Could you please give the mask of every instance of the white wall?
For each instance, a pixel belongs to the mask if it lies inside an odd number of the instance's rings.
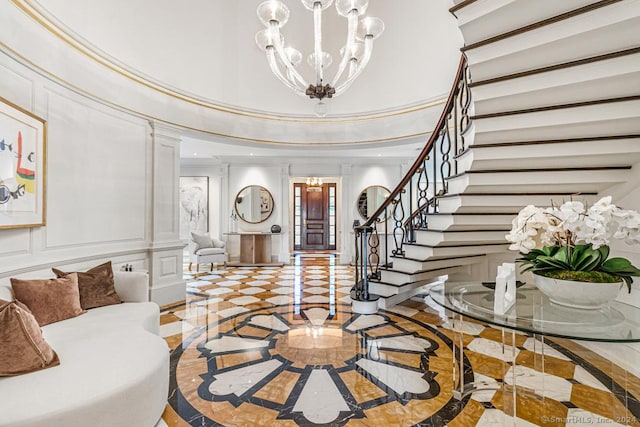
[[[72,91],[48,80],[4,54],[0,54],[0,94],[9,101],[43,118],[47,125],[46,226],[0,231],[0,282],[16,276],[49,277],[53,266],[69,270],[91,267],[110,259],[116,269],[127,263],[151,273],[152,297],[160,303],[172,302],[170,295],[155,297],[155,287],[181,285],[181,260],[171,253],[176,243],[171,239],[173,223],[171,196],[166,201],[166,206],[161,206],[162,198],[152,196],[159,182],[154,176],[154,171],[165,159],[170,166],[174,153],[153,155],[156,145],[150,124],[147,120],[114,109]],[[158,239],[155,231],[170,230],[162,239]],[[165,254],[158,258],[155,253]],[[171,174],[164,173],[171,180]]]
[[[337,249],[341,254],[341,263],[347,263],[351,261],[353,241],[352,224],[355,219],[365,222],[357,212],[356,200],[358,195],[363,189],[372,185],[382,185],[392,190],[402,177],[402,168],[399,160],[387,161],[372,159],[367,165],[365,160],[344,158],[337,162],[333,159],[288,159],[290,163],[279,163],[273,159],[263,158],[225,164],[215,163],[211,161],[195,161],[183,159],[181,169],[181,176],[210,176],[210,227],[213,236],[219,236],[228,242],[231,259],[239,256],[239,243],[237,237],[224,235],[229,229],[229,217],[234,207],[235,196],[244,187],[250,185],[261,185],[270,191],[274,199],[274,211],[266,221],[259,224],[251,224],[238,220],[239,231],[269,231],[273,223],[282,227],[282,235],[272,237],[272,256],[282,262],[288,263],[293,247],[291,230],[292,214],[292,190],[294,181],[304,181],[304,177],[311,176],[321,177],[326,182],[336,182],[338,194],[337,213],[338,220]]]

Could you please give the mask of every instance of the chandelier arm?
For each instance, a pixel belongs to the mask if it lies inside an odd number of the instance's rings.
[[[347,19],[348,23],[347,40],[345,46],[345,51],[340,63],[339,68],[331,83],[331,87],[335,87],[338,81],[344,72],[348,63],[350,62],[351,58],[351,49],[355,41],[356,36],[358,27],[358,13],[357,9],[354,9],[349,12]]]
[[[367,65],[371,57],[373,46],[373,36],[366,36],[364,41],[365,45],[364,53],[363,58],[358,67],[356,71],[344,82],[336,88],[336,92],[334,95],[334,97],[338,96],[348,89],[355,80],[362,72]]]
[[[322,52],[322,5],[319,1],[315,1],[313,9],[314,19],[314,43],[315,61],[316,83],[317,86],[322,86],[323,82],[323,70],[322,63],[323,59]]]
[[[282,41],[282,37],[279,37],[280,33],[277,24],[271,23],[270,29],[276,34],[273,45],[280,61],[283,63],[287,70],[303,87],[307,87],[309,85],[304,78],[291,63],[284,50],[284,47]]]
[[[279,68],[273,46],[267,46],[266,52],[267,60],[272,72],[280,81],[299,95],[306,96],[305,92],[297,85],[293,83],[286,79]]]

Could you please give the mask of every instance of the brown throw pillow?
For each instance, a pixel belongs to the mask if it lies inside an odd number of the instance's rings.
[[[8,302],[0,299],[0,377],[18,375],[36,371],[61,364],[57,355],[44,339],[39,326],[35,318],[25,306],[16,301]]]
[[[122,302],[115,289],[112,265],[110,261],[109,262],[99,265],[85,272],[77,272],[81,306],[84,310],[93,308],[121,303]],[[58,277],[66,277],[69,273],[53,268],[52,271]]]
[[[25,280],[13,278],[10,278],[15,299],[26,305],[32,313],[40,326],[77,316],[84,312],[80,305],[79,291],[78,286],[77,275],[73,273],[62,278]]]

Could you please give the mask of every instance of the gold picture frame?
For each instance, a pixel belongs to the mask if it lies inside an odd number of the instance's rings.
[[[39,117],[5,99],[0,97],[0,229],[25,228],[42,226],[46,225],[46,121]]]

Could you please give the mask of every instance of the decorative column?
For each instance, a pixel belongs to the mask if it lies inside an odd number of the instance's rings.
[[[342,199],[340,217],[341,230],[340,231],[340,240],[341,244],[340,251],[340,264],[348,264],[353,261],[355,240],[355,236],[352,231],[353,219],[351,213],[353,210],[352,208],[355,203],[353,192],[352,164],[341,164]]]
[[[180,145],[180,135],[177,129],[151,121],[152,137],[152,180],[151,227],[149,248],[150,270],[151,300],[161,305],[184,300],[186,287],[183,277],[183,249],[185,245],[180,241],[179,210]]]
[[[282,164],[280,168],[281,185],[280,218],[279,222],[281,226],[279,261],[289,265],[291,254],[290,250],[291,228],[291,213],[292,205],[290,197],[291,190],[290,185],[290,164]]]

